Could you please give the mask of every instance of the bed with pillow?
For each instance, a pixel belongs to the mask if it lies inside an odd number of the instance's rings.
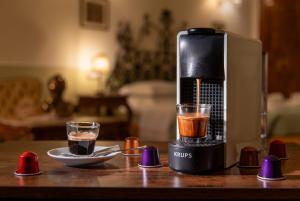
[[[0,141],[13,140],[31,140],[33,137],[30,129],[22,126],[14,126],[8,123],[11,120],[19,120],[27,118],[35,115],[39,113],[40,107],[39,109],[41,94],[41,82],[33,77],[23,77],[19,77],[5,78],[0,80]]]
[[[136,82],[129,84],[125,85],[119,89],[119,93],[128,96],[128,102],[133,111],[134,115],[134,119],[138,126],[139,136],[142,141],[168,141],[175,138],[176,116],[176,82],[165,81],[159,80],[153,80],[151,81],[144,81]]]
[[[268,128],[270,137],[279,136],[296,135],[300,135],[300,92],[293,92],[289,98],[285,98],[282,93],[275,93],[269,94],[268,101]]]
[[[130,22],[120,22],[117,32],[116,37],[119,48],[116,55],[115,65],[107,81],[107,86],[112,93],[117,91],[122,94],[128,96],[128,101],[133,111],[138,127],[140,139],[146,141],[168,141],[175,137],[176,115],[176,42],[176,35],[179,29],[184,29],[181,24],[172,23],[172,14],[169,10],[163,9],[158,22],[150,21],[148,17],[143,17],[141,25],[132,29]],[[138,30],[134,34],[132,30]]]

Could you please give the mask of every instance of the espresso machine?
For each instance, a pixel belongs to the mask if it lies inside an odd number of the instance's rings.
[[[183,141],[178,130],[178,122],[177,125],[177,135],[176,140],[168,145],[168,153],[169,167],[175,171],[194,174],[200,174],[210,172],[218,169],[227,168],[237,163],[239,156],[240,148],[247,146],[251,146],[260,148],[261,120],[262,70],[262,51],[261,42],[256,40],[245,38],[228,32],[215,30],[208,28],[192,28],[187,30],[179,32],[177,36],[177,104],[195,104],[199,102],[202,104],[209,104],[211,108],[206,137],[203,141],[195,143],[191,143]]]

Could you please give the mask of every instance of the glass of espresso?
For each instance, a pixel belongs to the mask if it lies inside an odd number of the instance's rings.
[[[209,118],[210,117],[211,105],[207,104],[177,104],[176,107],[177,111],[177,115],[178,127],[180,136],[180,140],[185,143],[200,143],[205,140],[205,139],[207,135],[207,130]]]
[[[99,123],[95,122],[67,122],[66,124],[68,139],[68,144],[70,153],[77,155],[89,155],[93,153],[97,137],[98,137],[99,130],[100,126]]]

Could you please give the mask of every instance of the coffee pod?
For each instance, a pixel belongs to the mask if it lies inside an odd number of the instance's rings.
[[[41,173],[39,169],[38,157],[37,154],[34,153],[29,151],[25,151],[27,152],[24,152],[19,156],[18,167],[16,171],[15,170],[15,175],[20,176],[27,176],[36,175]]]
[[[269,155],[273,155],[278,157],[280,159],[287,159],[286,148],[286,146],[284,142],[280,140],[275,140],[271,142],[269,146]]]
[[[241,149],[240,158],[238,166],[242,168],[258,168],[259,166],[258,151],[257,149],[253,147],[248,146]]]
[[[286,178],[284,176],[283,178],[281,167],[281,161],[278,157],[270,155],[264,158],[262,162],[261,168],[258,175],[256,176],[260,179],[265,180],[282,180]]]
[[[149,147],[144,148],[143,152],[141,156],[141,159],[139,163],[139,166],[145,168],[157,167],[161,167],[162,166],[160,162],[158,150],[157,148],[153,146],[149,146]]]
[[[138,148],[140,143],[139,142],[139,138],[137,137],[127,137],[126,139],[125,137],[124,145],[124,149],[127,151],[124,151],[124,155],[140,155],[140,150],[137,149],[135,148]],[[129,149],[134,149],[132,150],[131,150]],[[133,150],[135,149],[136,149],[137,150]]]

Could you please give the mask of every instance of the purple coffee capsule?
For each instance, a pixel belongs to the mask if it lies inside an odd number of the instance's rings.
[[[261,168],[258,175],[256,176],[260,179],[265,180],[281,180],[286,178],[282,175],[281,166],[281,161],[278,157],[271,155],[269,155],[264,158],[261,165]]]
[[[159,155],[158,150],[157,148],[153,146],[148,146],[150,147],[145,147],[141,156],[141,161],[139,162],[139,166],[144,168],[153,167],[160,167],[162,166],[159,159]]]

